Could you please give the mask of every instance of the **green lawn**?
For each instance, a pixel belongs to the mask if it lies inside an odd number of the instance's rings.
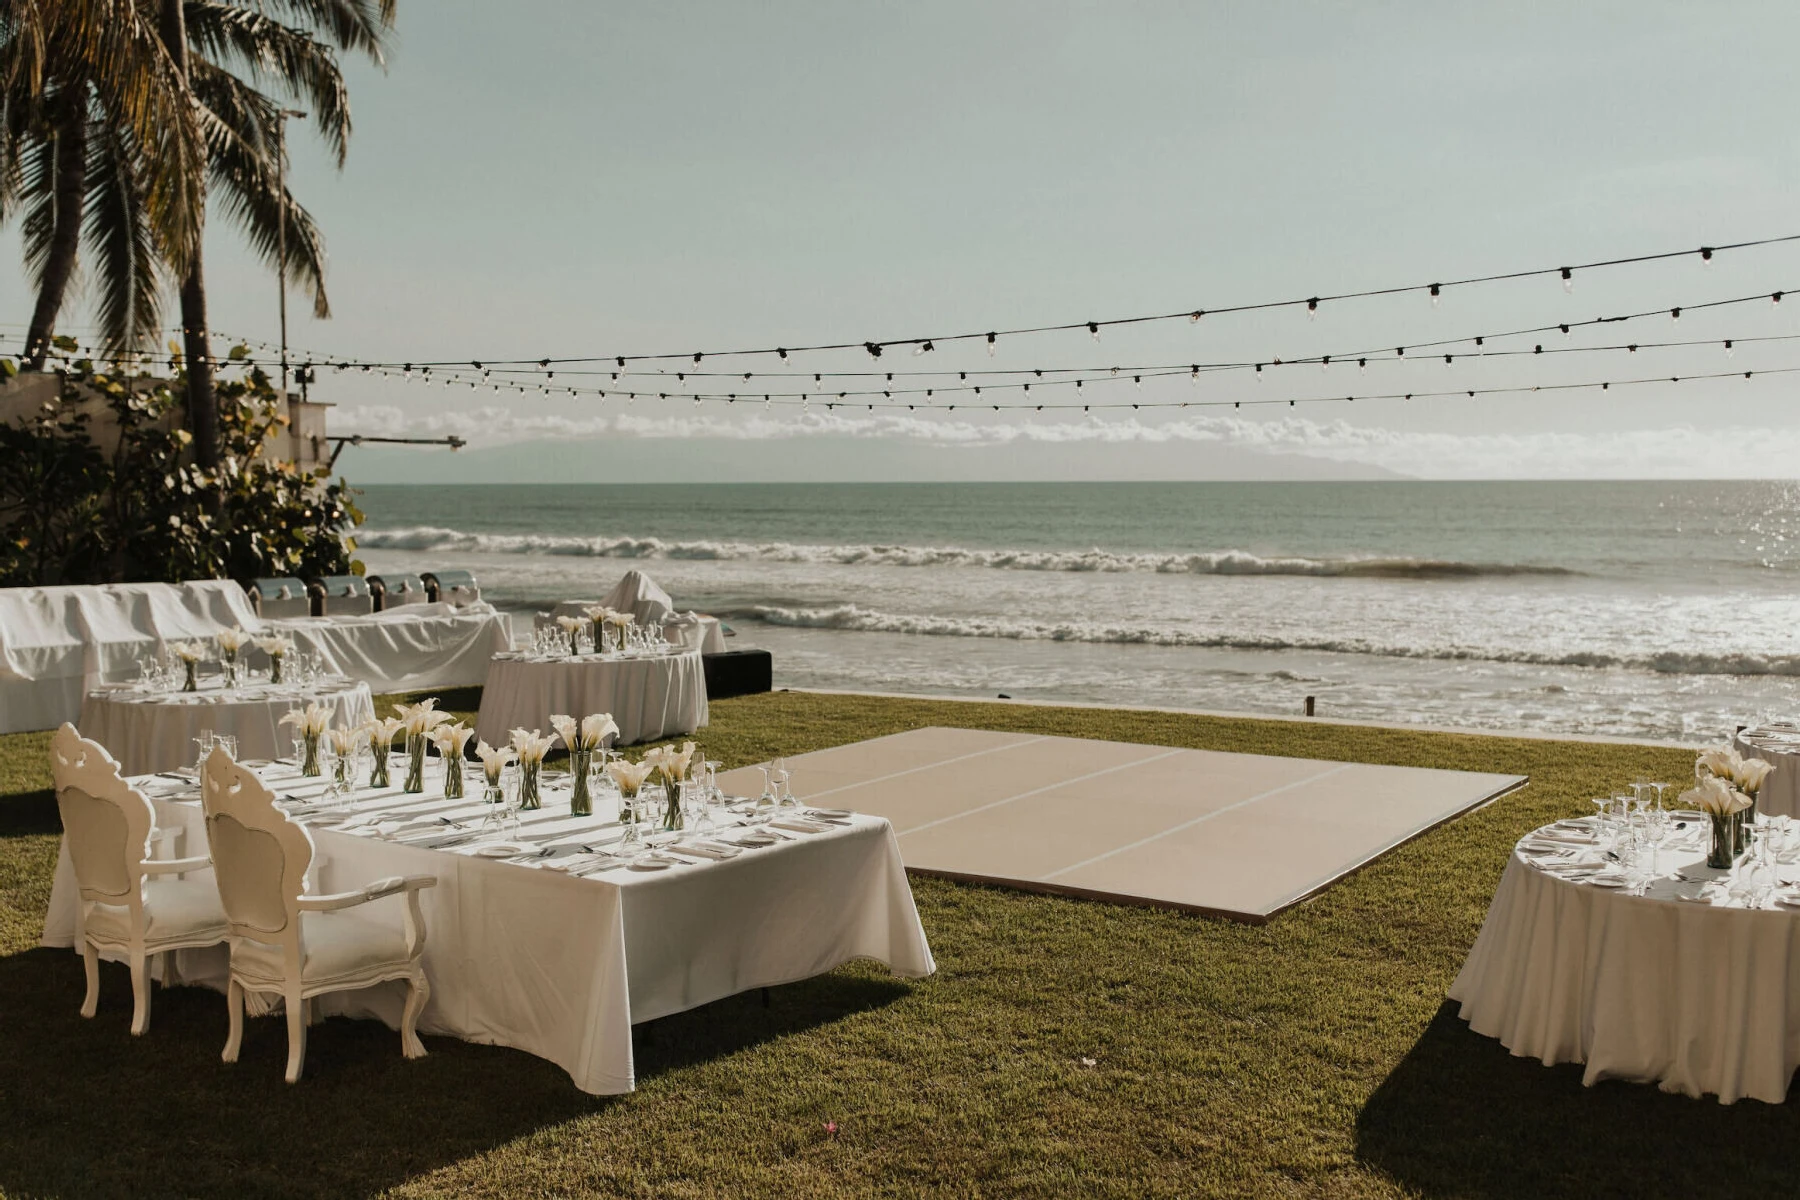
[[[0,1187],[6,1196],[296,1195],[977,1196],[1741,1195],[1790,1191],[1800,1176],[1800,1107],[1691,1101],[1628,1083],[1581,1088],[1578,1067],[1543,1068],[1470,1033],[1443,1001],[1518,834],[1640,774],[1679,779],[1692,768],[1687,751],[1130,712],[779,693],[716,703],[704,745],[731,766],[929,724],[1032,731],[1182,746],[1528,774],[1530,787],[1432,832],[1263,927],[915,878],[915,896],[941,970],[928,981],[900,982],[865,964],[775,990],[772,1006],[736,997],[637,1031],[638,1092],[609,1100],[579,1094],[559,1069],[521,1053],[429,1038],[430,1058],[406,1063],[385,1026],[333,1019],[312,1032],[304,1082],[282,1084],[286,1030],[277,1018],[251,1021],[240,1064],[223,1065],[224,998],[201,988],[159,991],[150,1035],[129,1037],[129,987],[122,968],[106,969],[99,1017],[83,1022],[78,956],[35,948],[58,842],[42,734],[0,738]]]

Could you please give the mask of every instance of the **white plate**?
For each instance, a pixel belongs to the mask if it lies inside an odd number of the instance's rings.
[[[502,858],[511,857],[531,852],[535,847],[515,842],[498,842],[479,845],[473,848],[471,854],[486,858]]]
[[[640,871],[656,871],[668,869],[672,865],[668,860],[646,858],[633,861],[628,864],[629,869]]]
[[[1626,883],[1623,879],[1612,877],[1593,876],[1581,881],[1593,886],[1616,889],[1625,887]]]

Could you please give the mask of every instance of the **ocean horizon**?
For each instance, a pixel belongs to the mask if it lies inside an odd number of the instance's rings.
[[[1792,595],[1800,564],[1800,485],[1785,481],[1405,481],[1259,482],[363,485],[359,553],[371,572],[469,568],[496,605],[526,615],[564,599],[601,595],[634,566],[668,588],[680,606],[720,615],[744,644],[772,651],[777,686],[1121,704],[1297,715],[1311,694],[1321,717],[1705,742],[1762,718],[1791,715],[1800,681],[1800,609]]]

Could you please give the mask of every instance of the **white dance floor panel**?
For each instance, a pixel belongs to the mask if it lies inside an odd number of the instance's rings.
[[[806,803],[883,815],[895,826],[906,867],[927,873],[1119,901],[1182,908],[1261,923],[1413,837],[1526,783],[1525,777],[1228,753],[1035,735],[932,727],[789,758],[793,789]],[[751,767],[726,774],[721,783],[733,793],[755,795],[762,785],[760,773]]]

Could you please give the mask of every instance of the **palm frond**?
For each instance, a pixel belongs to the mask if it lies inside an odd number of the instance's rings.
[[[325,252],[322,234],[311,216],[278,181],[270,150],[279,104],[232,75],[198,59],[192,65],[192,83],[204,107],[210,162],[210,177],[218,201],[261,258],[271,267],[277,264],[284,220],[289,279],[311,292],[315,317],[329,318],[330,308],[324,285]]]
[[[261,89],[271,83],[309,106],[310,114],[341,168],[344,164],[351,124],[348,92],[333,49],[309,34],[239,5],[207,0],[186,0],[185,9],[190,46],[215,65],[228,70],[235,65],[248,69],[251,84]]]
[[[98,316],[102,342],[115,355],[137,351],[154,340],[161,322],[162,250],[144,200],[142,152],[121,123],[102,120],[95,124],[88,161],[89,184],[84,231],[91,257],[93,281],[99,290]]]
[[[396,0],[242,0],[242,6],[299,26],[319,31],[339,49],[363,53],[375,64],[385,66],[385,54],[393,28],[397,7]]]

